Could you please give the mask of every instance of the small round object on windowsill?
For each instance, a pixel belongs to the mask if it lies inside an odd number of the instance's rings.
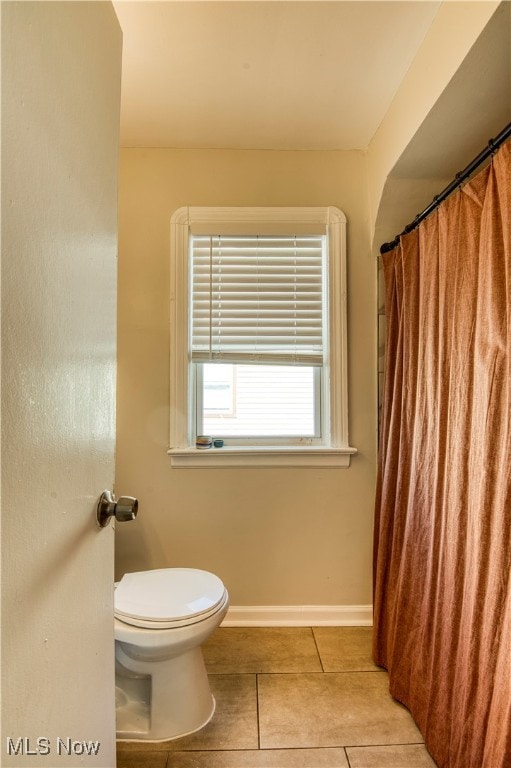
[[[217,438],[213,440],[213,444],[215,448],[221,448],[224,446],[224,442],[223,439],[221,439]]]
[[[211,436],[199,435],[196,439],[196,448],[201,450],[210,449],[213,444],[213,440]]]

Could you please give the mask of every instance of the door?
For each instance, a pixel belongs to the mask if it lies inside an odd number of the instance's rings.
[[[1,433],[2,497],[2,735],[0,763],[4,766],[115,766],[114,648],[113,637],[113,527],[98,528],[95,517],[96,500],[104,489],[112,489],[114,472],[117,209],[117,167],[121,54],[121,34],[112,5],[107,2],[2,2],[2,225],[1,324],[2,410]]]

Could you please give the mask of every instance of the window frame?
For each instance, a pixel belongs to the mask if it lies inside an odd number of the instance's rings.
[[[171,217],[170,308],[170,446],[168,452],[173,467],[253,466],[307,466],[348,467],[356,449],[349,445],[348,432],[346,244],[346,216],[337,207],[181,207]],[[280,440],[264,441],[263,445],[252,439],[249,445],[239,444],[205,451],[195,448],[194,426],[195,418],[195,367],[189,360],[190,315],[189,308],[189,242],[191,234],[240,234],[253,235],[291,234],[326,234],[328,269],[328,328],[325,366],[329,373],[328,382],[323,384],[322,391],[326,401],[323,405],[322,441],[306,438],[296,444],[278,444]]]

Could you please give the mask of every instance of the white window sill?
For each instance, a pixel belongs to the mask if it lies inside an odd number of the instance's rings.
[[[337,448],[290,446],[281,446],[233,447],[225,446],[219,449],[213,448],[204,450],[192,448],[182,449],[171,449],[166,452],[170,457],[172,467],[178,467],[182,468],[256,466],[261,467],[321,467],[346,468],[350,466],[351,456],[357,453],[357,449],[350,447]]]

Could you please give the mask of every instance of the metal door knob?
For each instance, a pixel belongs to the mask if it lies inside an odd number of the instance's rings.
[[[133,520],[136,518],[138,510],[138,499],[126,496],[120,498],[116,501],[114,496],[111,491],[106,490],[102,494],[98,502],[97,509],[97,522],[100,527],[105,527],[113,515],[117,521],[122,522]]]

